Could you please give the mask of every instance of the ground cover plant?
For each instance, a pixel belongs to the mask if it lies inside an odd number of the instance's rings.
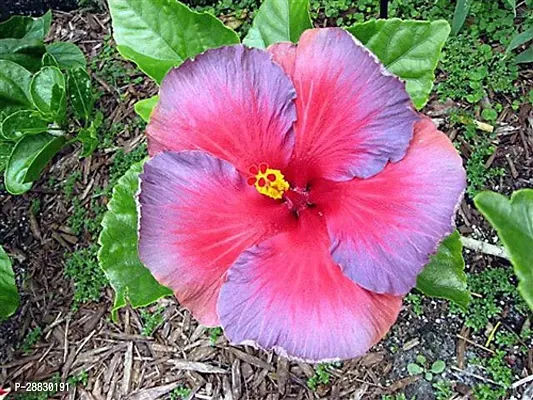
[[[232,348],[220,330],[202,328],[153,280],[152,297],[135,290],[141,279],[129,279],[125,285],[117,286],[117,277],[109,279],[114,293],[98,265],[98,237],[104,234],[99,222],[113,217],[103,216],[107,208],[123,216],[123,229],[116,231],[114,238],[135,237],[136,215],[127,207],[121,209],[117,198],[135,199],[137,176],[148,153],[142,139],[146,124],[132,114],[134,107],[147,121],[158,98],[138,103],[156,94],[157,90],[134,65],[122,62],[110,34],[108,13],[54,14],[57,19],[50,40],[75,40],[89,59],[89,73],[99,90],[96,108],[104,113],[100,142],[92,156],[79,163],[80,147],[61,154],[28,194],[18,198],[1,193],[3,204],[0,238],[12,261],[21,297],[21,309],[1,329],[18,324],[19,344],[8,342],[5,369],[8,384],[12,375],[35,376],[42,381],[68,381],[76,387],[74,396],[124,395],[134,398],[182,398],[232,393],[233,398],[353,398],[451,398],[459,396],[492,399],[521,395],[528,387],[527,376],[531,375],[529,307],[520,294],[527,296],[527,261],[512,248],[502,254],[501,246],[517,242],[514,238],[524,236],[528,241],[526,190],[509,199],[512,192],[531,185],[531,148],[528,117],[531,107],[528,97],[531,76],[527,64],[514,64],[514,58],[528,49],[527,41],[510,50],[488,26],[493,23],[497,32],[505,25],[501,20],[512,18],[516,25],[510,37],[526,32],[530,15],[524,4],[517,4],[516,17],[508,2],[498,2],[497,6],[487,7],[472,4],[462,28],[446,42],[438,69],[436,85],[424,110],[453,139],[467,166],[468,192],[459,209],[458,232],[447,239],[426,270],[448,264],[451,270],[463,271],[453,302],[427,298],[422,293],[450,299],[449,287],[440,287],[420,279],[404,305],[397,324],[383,342],[362,358],[346,362],[319,364],[314,367],[246,347]],[[449,44],[478,30],[478,39],[471,42],[472,53],[487,43],[497,58],[505,52],[510,73],[500,92],[486,76],[461,96],[459,91],[440,92],[463,70],[451,71],[445,63]],[[311,15],[317,26],[351,26],[378,13],[378,2],[362,1],[354,5],[337,2],[318,2],[311,4]],[[259,4],[245,1],[237,4],[191,4],[199,10],[208,10],[237,31],[242,40],[253,28]],[[435,20],[443,17],[452,24],[456,3],[434,1],[429,4],[392,1],[388,10],[393,16]],[[506,198],[484,194],[475,203],[488,219],[477,212],[472,198],[486,188],[505,194]],[[493,73],[491,58],[465,58],[469,63],[479,63]],[[511,233],[500,226],[502,210],[506,220],[519,220]],[[43,268],[32,259],[37,257],[48,260]],[[19,362],[13,362],[13,350],[23,356]],[[32,362],[32,357],[46,354],[40,363]],[[484,93],[479,101],[466,95]],[[139,261],[135,256],[128,260],[135,267]],[[490,255],[486,251],[503,255],[511,260]],[[501,243],[488,223],[494,224]],[[422,372],[417,374],[412,364],[418,365]],[[369,23],[367,30],[380,28]],[[472,297],[465,291],[467,281]],[[52,344],[60,350],[47,350]],[[62,353],[67,342],[67,357]],[[105,318],[113,310],[111,320]]]

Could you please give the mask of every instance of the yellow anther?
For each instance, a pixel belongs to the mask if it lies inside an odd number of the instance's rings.
[[[255,186],[256,190],[260,193],[274,199],[281,199],[285,191],[289,189],[290,185],[284,178],[284,175],[279,170],[268,168],[264,164],[257,168],[253,167],[249,170],[253,173],[257,171],[256,175],[249,179],[249,183]]]

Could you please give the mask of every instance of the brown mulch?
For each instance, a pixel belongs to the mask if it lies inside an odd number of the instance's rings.
[[[128,128],[128,123],[134,119],[133,105],[137,100],[154,94],[157,88],[146,78],[142,83],[128,83],[118,89],[95,75],[93,70],[93,76],[103,94],[98,105],[110,122],[126,122],[126,127],[115,140],[116,147],[97,151],[94,155],[80,161],[78,148],[66,149],[28,195],[14,197],[0,191],[0,236],[7,251],[13,258],[23,295],[22,306],[12,321],[11,340],[0,353],[0,386],[49,379],[58,373],[62,381],[86,371],[89,383],[72,388],[69,393],[56,395],[50,398],[100,400],[122,399],[141,400],[169,398],[169,393],[181,385],[192,389],[188,399],[373,399],[387,393],[404,392],[409,385],[423,384],[418,377],[409,377],[405,371],[406,360],[399,357],[402,352],[433,351],[436,357],[443,351],[452,358],[456,357],[458,368],[463,370],[465,353],[477,347],[469,338],[469,332],[457,321],[444,324],[442,320],[442,302],[428,301],[429,310],[424,321],[417,320],[407,306],[389,337],[365,356],[332,367],[329,385],[319,385],[316,391],[310,390],[306,381],[316,373],[311,365],[287,360],[270,353],[243,346],[231,347],[222,336],[212,343],[207,330],[199,325],[173,298],[164,299],[150,309],[163,308],[164,322],[151,337],[141,336],[142,324],[139,311],[127,307],[119,312],[119,323],[109,320],[114,291],[106,289],[100,302],[87,304],[75,313],[71,308],[73,288],[63,274],[65,254],[93,240],[88,234],[75,236],[66,223],[73,210],[72,200],[66,198],[60,185],[75,171],[81,171],[81,186],[77,192],[78,199],[87,207],[92,198],[92,189],[106,186],[109,179],[109,169],[118,148],[128,152],[143,142],[143,133],[137,128]],[[516,113],[502,113],[496,141],[497,151],[489,163],[505,168],[508,173],[494,187],[505,194],[522,187],[533,187],[533,129],[531,106],[525,105]],[[90,60],[103,50],[105,36],[110,34],[110,20],[108,14],[72,13],[56,13],[51,37],[55,40],[72,41],[79,45]],[[461,233],[474,233],[490,239],[491,231],[466,199],[459,212]],[[41,326],[44,334],[33,351],[25,355],[17,346],[29,329]],[[446,128],[446,108],[434,103],[428,107],[433,117],[442,119],[442,129]],[[468,398],[472,385],[461,381],[456,386],[457,398]],[[532,352],[520,372],[523,377],[533,373]],[[33,199],[41,199],[41,209],[36,216],[29,210]],[[526,86],[532,87],[533,73],[525,71],[522,76]],[[447,343],[435,342],[435,333],[449,336]],[[102,205],[108,200],[100,198]]]

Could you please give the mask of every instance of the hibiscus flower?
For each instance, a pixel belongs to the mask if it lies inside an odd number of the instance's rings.
[[[270,46],[267,51],[237,45],[212,49],[170,71],[161,84],[160,99],[147,128],[150,158],[141,174],[139,255],[158,281],[173,290],[177,298],[204,326],[222,326],[227,337],[234,344],[251,344],[311,362],[352,358],[363,354],[386,334],[399,314],[402,296],[415,286],[416,278],[443,238],[452,232],[454,212],[465,188],[465,174],[461,160],[450,140],[427,118],[414,111],[403,82],[387,71],[369,51],[342,28],[305,30],[298,45],[281,43]]]

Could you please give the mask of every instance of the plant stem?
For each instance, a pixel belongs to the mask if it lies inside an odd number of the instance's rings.
[[[463,246],[474,251],[502,258],[509,260],[510,257],[507,251],[502,247],[494,245],[475,239],[461,236],[461,241]]]

